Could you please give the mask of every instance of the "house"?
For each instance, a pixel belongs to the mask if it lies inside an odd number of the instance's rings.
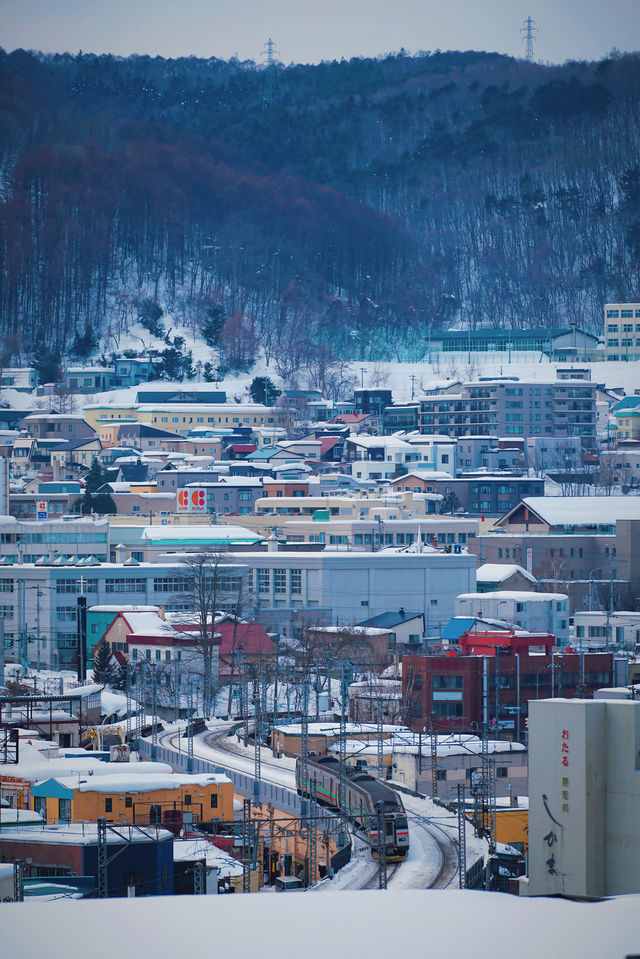
[[[432,716],[437,731],[465,731],[482,728],[484,722],[518,740],[524,728],[530,702],[550,696],[574,698],[590,694],[602,686],[611,684],[613,673],[613,654],[586,652],[582,657],[576,652],[557,652],[549,648],[554,639],[548,635],[530,635],[523,631],[482,632],[474,630],[461,636],[461,648],[476,651],[461,655],[403,656],[402,663],[404,722],[416,730],[423,729]],[[544,654],[537,651],[542,644],[546,648]],[[490,691],[483,697],[483,687]]]
[[[136,769],[137,763],[121,763],[121,772],[101,776],[99,769],[85,777],[58,777],[37,783],[31,790],[31,800],[35,811],[40,812],[48,823],[77,822],[94,823],[102,816],[110,823],[142,826],[183,823],[204,824],[216,821],[231,821],[233,817],[233,784],[224,773],[182,774],[170,772],[151,775],[138,775]]]
[[[481,616],[485,618],[505,621],[528,631],[548,631],[555,636],[559,644],[567,643],[569,639],[569,599],[567,594],[527,591],[502,590],[493,592],[478,592],[461,594],[457,597],[455,607],[457,616]]]
[[[357,625],[364,627],[370,627],[387,630],[393,635],[391,644],[394,650],[400,651],[404,648],[421,644],[424,631],[424,613],[407,611],[402,607],[396,611],[384,612],[361,622]]]
[[[64,372],[64,385],[70,391],[76,393],[82,393],[103,392],[112,389],[115,383],[115,375],[113,370],[102,367],[68,367]]]
[[[535,590],[537,586],[536,578],[520,566],[516,564],[503,564],[485,563],[478,567],[476,573],[477,589],[478,593],[492,592],[499,590],[508,590],[531,591]]]
[[[219,673],[221,679],[234,675],[238,677],[239,673],[238,664],[240,660],[249,663],[271,662],[275,659],[276,651],[276,645],[263,626],[258,623],[249,623],[236,619],[232,615],[216,622],[216,633],[220,635],[219,658]]]
[[[23,862],[25,878],[68,877],[71,886],[75,877],[93,877],[97,890],[99,854],[98,826],[90,822],[71,823],[62,821],[54,825],[5,827],[0,830],[0,856],[4,862]],[[107,876],[107,895],[111,897],[126,897],[132,887],[136,894],[145,896],[171,895],[173,891],[173,833],[164,829],[135,827],[122,825],[113,830],[108,828],[106,837],[108,861]],[[55,800],[51,802],[69,802],[65,799]]]

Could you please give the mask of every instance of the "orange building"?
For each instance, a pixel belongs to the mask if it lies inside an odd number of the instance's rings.
[[[48,823],[66,822],[94,822],[101,817],[112,823],[145,825],[167,823],[195,823],[233,820],[233,783],[222,773],[196,775],[164,773],[141,776],[130,770],[122,773],[105,775],[98,774],[51,779],[35,784],[31,789],[31,800],[34,810],[43,814]]]

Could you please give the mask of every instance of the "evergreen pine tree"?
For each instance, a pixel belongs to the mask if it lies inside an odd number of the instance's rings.
[[[97,646],[94,652],[94,665],[93,674],[94,682],[109,685],[113,685],[117,681],[119,673],[119,669],[113,657],[109,644],[103,638]]]

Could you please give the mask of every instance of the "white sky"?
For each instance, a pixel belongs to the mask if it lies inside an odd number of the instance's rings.
[[[156,55],[167,57],[187,56],[252,59],[259,63],[266,39],[274,38],[282,63],[313,62],[359,56],[373,56],[405,48],[411,54],[421,50],[489,50],[521,57],[524,50],[519,31],[525,18],[531,15],[539,28],[535,50],[537,61],[560,63],[568,59],[601,59],[615,47],[622,51],[640,49],[640,0],[398,0],[172,0],[32,0],[3,0],[1,44],[7,51],[21,47],[33,50]]]

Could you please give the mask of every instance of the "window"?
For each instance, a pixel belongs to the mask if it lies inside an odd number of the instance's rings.
[[[463,679],[462,675],[446,674],[432,674],[432,688],[435,690],[443,689],[452,690],[461,690],[463,687]]]
[[[296,593],[298,594],[302,592],[302,569],[290,569],[290,587],[291,593]]]
[[[132,797],[130,796],[126,796],[125,799],[125,807],[127,808],[131,808],[132,806]]]
[[[508,778],[508,767],[496,767],[496,778]]]
[[[436,770],[436,777],[438,781],[445,781],[447,777],[446,770],[441,769],[437,769],[439,770]]]
[[[259,568],[257,571],[257,580],[258,592],[269,592],[270,588],[270,570],[267,568]]]
[[[192,801],[192,797],[191,794],[185,794],[185,805],[191,805]]]
[[[105,579],[105,593],[122,593],[126,592],[139,593],[145,593],[146,579],[138,578],[124,578],[120,579],[110,578]]]
[[[71,799],[59,799],[58,803],[59,807],[59,815],[58,817],[60,821],[71,821]]]
[[[286,593],[286,575],[287,571],[283,569],[275,569],[274,572],[274,593]]]
[[[112,799],[111,797],[107,797],[106,799],[105,797],[105,812],[107,813],[111,813],[112,811]]]
[[[212,793],[210,797],[210,802],[211,808],[217,808],[218,806],[218,797],[217,793]]]

